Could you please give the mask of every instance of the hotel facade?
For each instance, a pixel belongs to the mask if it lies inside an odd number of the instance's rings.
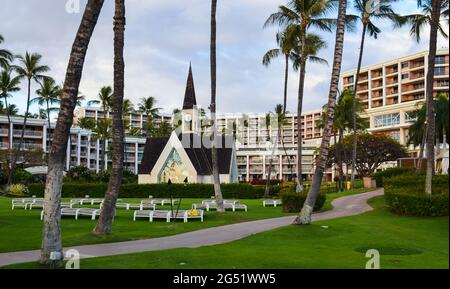
[[[411,120],[410,113],[417,108],[418,103],[425,101],[427,61],[428,51],[411,55],[362,68],[357,89],[357,96],[362,100],[365,110],[363,116],[369,119],[370,126],[367,130],[372,133],[387,134],[405,146],[408,141]],[[297,131],[298,119],[296,115],[288,113],[277,143],[275,147],[270,143],[277,138],[277,129],[266,125],[266,114],[228,114],[218,115],[217,120],[219,131],[234,130],[236,137],[236,152],[239,181],[253,181],[266,179],[269,171],[269,164],[272,163],[271,178],[282,180],[296,180]],[[99,160],[103,146],[100,140],[95,140],[91,131],[82,129],[77,126],[79,118],[99,119],[112,117],[110,112],[105,113],[99,107],[81,107],[74,112],[74,125],[71,129],[67,151],[66,169],[76,166],[85,166],[98,173],[101,167]],[[308,179],[313,175],[315,154],[321,142],[322,130],[317,125],[322,116],[322,110],[304,112],[301,119],[303,141],[302,162],[303,178]],[[55,123],[49,128],[46,120],[29,119],[25,131],[24,149],[41,149],[47,153]],[[125,141],[125,149],[124,168],[134,173],[138,174],[146,141],[145,137],[126,136]],[[6,149],[19,144],[23,118],[11,117],[12,122],[9,126],[7,116],[0,116],[0,149]],[[437,50],[434,87],[435,94],[449,91],[449,50]],[[138,112],[133,112],[126,116],[131,126],[139,128],[145,128],[146,116]],[[341,88],[353,88],[356,71],[352,70],[341,74]],[[172,123],[179,121],[170,115],[162,115],[156,122],[166,121]],[[416,156],[418,148],[408,146],[411,156]],[[326,172],[327,179],[332,179],[334,170],[330,169]],[[106,169],[112,162],[105,153]],[[243,121],[245,125],[235,125]]]

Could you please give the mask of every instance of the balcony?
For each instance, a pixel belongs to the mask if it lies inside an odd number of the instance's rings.
[[[0,135],[5,135],[5,136],[9,134],[9,129],[5,129],[4,128],[0,129]]]
[[[1,142],[0,145],[1,150],[2,149],[6,149],[9,148],[9,143],[7,142]]]
[[[43,132],[41,131],[25,130],[24,132],[24,136],[27,137],[41,137],[43,136]],[[16,137],[21,137],[22,133],[22,130],[15,129],[13,134],[15,138]]]
[[[42,149],[42,145],[41,144],[27,143],[22,143],[22,148],[27,150],[28,149]],[[14,148],[18,148],[20,143],[16,142],[13,144]]]

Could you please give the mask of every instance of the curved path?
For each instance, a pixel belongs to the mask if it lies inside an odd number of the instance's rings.
[[[79,246],[67,248],[64,250],[75,249],[81,253],[81,258],[89,258],[142,252],[186,247],[191,248],[227,243],[233,241],[255,234],[267,231],[292,224],[295,216],[285,217],[253,221],[203,229],[186,233],[165,237],[132,241]],[[332,201],[333,209],[325,212],[313,214],[313,221],[323,220],[356,215],[372,210],[372,208],[367,204],[367,200],[376,196],[384,195],[383,189],[379,189],[371,192],[348,196],[339,198]],[[5,253],[0,253],[0,266],[8,265],[18,263],[32,262],[39,258],[40,250],[34,250],[28,251]]]

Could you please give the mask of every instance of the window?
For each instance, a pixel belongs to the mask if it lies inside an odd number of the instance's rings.
[[[397,141],[400,142],[400,131],[391,131],[387,133],[388,136]]]
[[[416,117],[413,117],[413,113],[412,111],[410,112],[405,112],[405,122],[409,123],[415,121],[416,119]]]
[[[347,78],[347,83],[351,84],[352,83],[354,82],[354,76],[351,76]]]
[[[449,85],[449,80],[438,80],[437,83],[437,87],[448,87]]]
[[[443,55],[438,55],[440,56],[436,56],[435,60],[435,64],[445,64],[445,56]]]
[[[435,70],[435,75],[445,75],[445,67],[436,67]]]
[[[409,67],[409,63],[407,62],[403,63],[401,65],[402,68],[406,68]]]
[[[403,73],[401,77],[403,79],[409,78],[409,73]]]
[[[383,127],[396,125],[400,124],[400,115],[399,113],[396,113],[392,114],[387,114],[383,115],[375,116],[374,120],[375,122],[375,127]]]

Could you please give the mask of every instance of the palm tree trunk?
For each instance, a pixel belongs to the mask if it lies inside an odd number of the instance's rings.
[[[441,0],[432,0],[432,7],[430,27],[430,37],[428,61],[428,68],[426,82],[426,97],[427,113],[426,115],[428,128],[427,133],[427,141],[426,145],[427,151],[427,167],[425,187],[425,194],[432,194],[432,178],[434,173],[435,153],[434,149],[435,133],[435,118],[434,99],[433,95],[434,89],[434,79],[435,61],[437,41],[437,35],[440,16]]]
[[[299,192],[303,191],[302,165],[302,129],[301,119],[302,113],[302,107],[304,91],[304,84],[306,69],[306,48],[305,50],[306,44],[306,32],[303,28],[301,32],[301,52],[299,84],[298,95],[297,118],[297,163],[297,182],[296,191]]]
[[[333,124],[339,80],[341,69],[343,49],[345,29],[346,8],[347,4],[347,0],[339,0],[339,4],[335,45],[333,67],[330,86],[328,103],[327,107],[325,124],[319,155],[316,161],[316,166],[312,184],[302,209],[293,224],[311,224],[311,217],[316,200],[320,192],[320,188],[327,160],[328,156],[330,139],[333,129]]]
[[[361,69],[363,54],[367,24],[363,23],[363,29],[361,39],[359,55],[358,62],[357,70],[355,78],[354,93],[352,104],[352,116],[353,134],[352,155],[351,186],[351,190],[355,189],[354,188],[356,169],[356,161],[357,139],[357,129],[356,122],[357,118],[356,113],[356,108],[357,86],[359,81],[359,77]]]
[[[287,94],[288,86],[289,68],[289,56],[287,53],[285,56],[285,69],[284,86],[284,94],[283,111],[283,115],[285,115],[287,106]]]
[[[48,135],[49,143],[49,147],[51,147],[51,128],[50,113],[49,102],[50,101],[46,100],[47,112],[48,129]],[[44,141],[46,142],[46,138]]]
[[[6,165],[7,165],[6,171],[8,175],[8,179],[10,175],[12,176],[11,172],[12,168],[13,156],[13,148],[11,145],[11,140],[13,137],[13,132],[11,128],[11,120],[8,107],[7,97],[5,95],[5,102],[6,112],[8,120],[8,156]],[[4,187],[4,195],[6,195],[9,189],[10,184],[7,183]]]
[[[425,124],[422,141],[420,145],[420,148],[417,162],[416,171],[416,175],[420,174],[422,162],[424,150],[425,145],[426,141],[427,134],[428,128],[427,124]]]
[[[41,255],[39,262],[50,267],[58,267],[62,265],[63,254],[61,241],[60,220],[61,219],[60,210],[61,193],[63,180],[63,172],[68,140],[73,120],[73,114],[77,101],[78,91],[83,69],[85,59],[90,40],[98,19],[104,0],[89,0],[87,4],[77,33],[74,41],[66,73],[61,102],[53,140],[48,161],[48,172],[46,181],[45,194],[43,224],[43,229]]]
[[[343,191],[345,186],[344,187],[343,180],[343,174],[344,176],[343,167],[342,152],[342,148],[343,134],[344,134],[342,129],[339,129],[339,139],[337,144],[336,145],[336,151],[337,159],[339,170],[339,182],[338,180],[339,186],[339,191]]]
[[[14,159],[11,165],[11,169],[9,173],[6,188],[9,188],[11,185],[13,180],[13,176],[16,169],[17,165],[18,158],[24,141],[24,136],[28,117],[29,111],[29,107],[31,92],[31,78],[28,78],[27,93],[27,99],[26,112],[24,118],[21,136],[18,147],[14,151]],[[13,142],[13,147],[14,145],[14,140]],[[14,139],[14,134],[13,137]]]
[[[212,159],[213,181],[214,185],[215,197],[217,205],[217,212],[224,213],[223,198],[220,185],[219,164],[217,146],[216,107],[216,40],[216,20],[217,0],[211,0],[211,38],[210,49],[211,81],[211,104],[210,111],[211,109],[212,132]]]
[[[123,55],[124,53],[124,35],[126,19],[125,16],[125,0],[115,0],[115,6],[114,29],[114,83],[113,106],[113,117],[112,136],[113,140],[112,147],[112,168],[107,191],[105,196],[101,213],[97,224],[93,233],[103,235],[112,233],[112,225],[115,214],[116,204],[120,189],[123,172],[124,148],[124,130],[122,116],[124,92],[124,71],[125,67]]]

